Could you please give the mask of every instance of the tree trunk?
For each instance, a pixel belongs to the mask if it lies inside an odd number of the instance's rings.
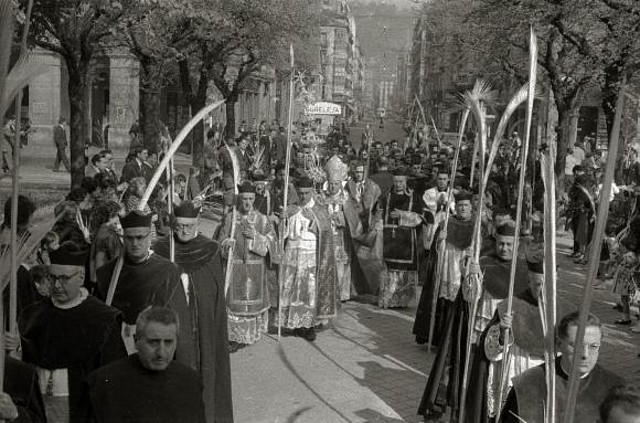
[[[87,77],[84,93],[84,104],[83,119],[85,131],[85,136],[84,140],[87,147],[93,145],[92,132],[93,125],[92,106],[92,91],[93,77],[89,74]],[[90,160],[90,157],[87,158]]]
[[[237,95],[227,97],[225,105],[226,111],[226,138],[235,138],[236,134],[236,128],[235,107],[237,100]]]
[[[192,155],[192,166],[202,169],[204,166],[204,122],[201,120],[194,128],[191,133],[192,145],[191,153]],[[192,117],[205,107],[206,103],[206,93],[200,93],[200,91],[191,104],[191,115]]]
[[[568,107],[568,104],[573,104],[575,101],[569,102],[557,102],[558,122],[556,129],[557,137],[557,153],[555,165],[555,170],[557,185],[557,190],[559,198],[565,192],[564,181],[564,175],[566,162],[567,150],[575,140],[577,135],[578,114],[579,106],[573,105]]]
[[[85,119],[85,110],[86,90],[88,77],[87,66],[71,64],[66,66],[69,70],[68,93],[70,105],[70,154],[71,176],[71,188],[79,187],[84,176],[85,162],[85,142],[87,138]]]
[[[140,122],[139,122],[143,137],[144,146],[151,150],[159,151],[160,135],[161,109],[161,90],[150,88],[148,89],[142,89],[140,93]]]
[[[604,71],[604,76],[601,80],[601,89],[602,97],[601,106],[605,115],[608,138],[610,138],[614,118],[616,110],[616,106],[623,78],[623,76],[620,70],[619,63],[616,62],[606,67]]]

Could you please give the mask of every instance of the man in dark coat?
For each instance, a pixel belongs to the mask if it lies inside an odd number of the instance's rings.
[[[69,161],[66,155],[67,137],[65,127],[66,120],[64,117],[60,117],[58,125],[54,127],[54,141],[56,149],[56,158],[54,164],[53,171],[58,172],[61,161],[68,173],[70,170],[70,166]]]
[[[120,337],[121,312],[104,304],[91,295],[83,287],[87,251],[77,251],[72,244],[65,244],[57,250],[50,253],[51,264],[49,277],[51,281],[51,298],[34,303],[25,309],[21,315],[18,323],[21,339],[23,361],[37,366],[41,391],[44,396],[47,419],[51,422],[91,422],[86,381],[88,374],[99,367],[127,355]]]
[[[129,183],[133,178],[140,177],[144,177],[147,182],[149,182],[149,173],[147,169],[147,165],[145,163],[148,157],[148,149],[143,147],[136,147],[133,152],[134,156],[123,168],[120,183],[126,182]]]
[[[181,321],[179,343],[177,350],[177,360],[184,364],[195,368],[195,361],[193,344],[194,340],[190,311],[178,267],[166,259],[150,251],[151,239],[151,215],[134,210],[120,219],[123,230],[124,247],[125,253],[120,257],[106,264],[97,270],[97,283],[96,292],[97,296],[123,313],[123,324],[122,336],[129,353],[133,353],[134,347],[135,322],[140,312],[151,305],[169,306],[178,313]]]
[[[560,355],[556,360],[555,370],[556,388],[556,419],[561,422],[564,417],[569,381],[569,375],[574,360],[579,359],[579,390],[575,410],[574,421],[582,423],[597,423],[598,419],[598,408],[606,396],[609,389],[624,382],[621,378],[597,365],[602,338],[601,321],[594,315],[588,316],[582,352],[575,351],[576,338],[579,321],[579,312],[573,312],[562,318],[557,326],[556,339]],[[508,396],[499,421],[503,423],[517,423],[523,420],[529,423],[545,423],[546,386],[545,367],[543,365],[528,370],[513,379],[513,388]]]
[[[509,379],[509,385],[503,388],[505,398],[511,383],[511,379],[529,369],[544,363],[544,333],[539,300],[543,293],[544,278],[543,269],[543,254],[530,254],[527,259],[529,287],[513,297],[511,316],[507,312],[507,299],[499,303],[493,319],[489,323],[480,337],[469,376],[470,386],[467,393],[465,423],[481,423],[493,421],[500,410],[500,406],[496,404],[498,400],[500,374],[504,357],[504,331],[507,326],[510,330],[510,337],[513,341],[509,353],[508,377],[503,377],[502,380]],[[557,314],[563,316],[574,310],[575,306],[558,298]]]
[[[207,422],[233,422],[233,415],[229,353],[227,333],[227,316],[224,287],[224,275],[219,246],[216,242],[198,234],[200,207],[188,201],[174,208],[173,229],[175,255],[174,262],[180,269],[182,282],[186,287],[191,315],[197,335],[194,343],[195,369],[199,371],[204,387],[203,391]],[[170,258],[170,238],[166,237],[159,240],[154,246],[154,252],[165,258]]]
[[[494,315],[498,302],[508,295],[511,263],[514,257],[513,246],[515,227],[507,224],[497,229],[496,255],[482,257],[479,264],[470,264],[468,272],[474,274],[483,273],[483,281],[481,289],[474,286],[469,287],[468,279],[463,275],[464,285],[456,293],[453,304],[446,308],[442,317],[443,327],[438,345],[438,352],[429,376],[418,413],[430,419],[439,418],[448,406],[452,409],[453,420],[457,421],[460,412],[463,377],[468,343],[474,344]],[[526,267],[518,262],[516,270],[516,284],[514,292],[519,293],[527,287]],[[468,331],[470,315],[468,304],[473,302],[475,296],[479,296],[477,311],[472,334]]]
[[[173,360],[177,342],[179,323],[177,314],[169,308],[153,307],[142,312],[138,317],[136,335],[136,345],[137,353],[101,368],[91,374],[88,380],[91,404],[96,423],[127,422],[141,422],[172,423],[176,422],[205,423],[201,381],[197,372]]]

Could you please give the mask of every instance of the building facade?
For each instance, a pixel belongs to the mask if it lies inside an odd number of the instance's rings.
[[[136,58],[125,51],[111,51],[107,56],[99,58],[94,65],[91,90],[87,97],[89,101],[85,123],[91,139],[86,142],[96,146],[103,146],[106,138],[110,149],[128,148],[130,141],[129,130],[139,116],[140,86],[139,64]],[[23,117],[29,119],[34,130],[31,136],[31,141],[35,146],[53,144],[53,128],[61,117],[69,117],[68,80],[64,61],[55,53],[39,49],[34,52],[38,61],[44,64],[47,70],[31,83],[25,100]],[[269,122],[276,118],[277,111],[275,71],[271,68],[264,66],[246,81],[235,108],[237,127],[244,121],[248,126],[259,123],[262,119]],[[163,88],[161,95],[161,118],[168,127],[172,136],[175,136],[197,111],[192,111],[185,99],[180,84],[175,84]],[[225,123],[226,119],[224,107],[220,107],[217,111],[213,112],[209,123]],[[222,98],[212,84],[207,95],[210,102]]]

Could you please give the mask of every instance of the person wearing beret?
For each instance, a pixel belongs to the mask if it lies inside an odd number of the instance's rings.
[[[189,307],[196,332],[193,354],[196,358],[194,368],[199,371],[203,385],[203,396],[207,422],[233,422],[233,412],[227,322],[227,307],[225,299],[223,262],[220,248],[218,243],[198,233],[201,208],[199,204],[189,201],[185,201],[173,207],[172,226],[174,242],[174,261],[181,271],[181,280],[189,299]],[[170,236],[158,239],[152,248],[160,256],[166,259],[170,259]]]
[[[155,253],[151,249],[151,215],[135,210],[120,218],[123,230],[124,251],[121,256],[109,262],[97,270],[96,296],[121,311],[123,315],[122,335],[129,354],[135,351],[134,340],[136,319],[141,311],[152,305],[168,306],[178,313],[181,322],[179,341],[176,356],[179,361],[188,366],[195,367],[194,342],[195,342],[190,311],[185,290],[180,277],[181,271],[175,264]]]
[[[89,422],[91,417],[86,380],[90,372],[110,362],[126,356],[126,351],[120,336],[122,312],[105,304],[89,294],[83,286],[88,251],[78,250],[74,244],[64,242],[59,249],[50,253],[49,277],[51,284],[51,298],[44,299],[30,305],[20,315],[18,323],[21,340],[9,342],[8,347],[21,351],[23,361],[37,366],[39,387],[44,398],[47,421],[52,422]]]
[[[528,288],[514,295],[511,314],[507,314],[507,299],[500,301],[493,317],[479,339],[477,352],[474,357],[469,379],[471,384],[468,392],[466,404],[467,410],[465,423],[481,423],[485,421],[485,415],[495,419],[500,411],[498,400],[500,374],[504,357],[505,329],[510,328],[510,356],[507,371],[506,384],[503,388],[503,398],[505,399],[514,378],[529,369],[544,364],[544,349],[543,310],[541,298],[544,293],[544,259],[542,250],[529,255],[527,259],[528,275]],[[565,300],[559,298],[556,306],[558,315],[563,316],[575,310],[575,306]]]
[[[388,269],[386,277],[382,278],[378,298],[378,305],[383,308],[406,307],[415,301],[418,278],[418,245],[416,228],[422,223],[421,210],[418,199],[414,197],[414,192],[407,187],[407,172],[405,168],[397,168],[393,176],[393,188],[382,199],[383,227],[383,257]]]
[[[317,202],[314,184],[308,177],[304,177],[296,183],[301,205],[289,218],[284,233],[287,241],[282,258],[282,288],[279,293],[282,314],[278,314],[275,320],[275,324],[292,331],[295,335],[303,337],[309,341],[314,341],[316,337],[315,327],[327,323],[329,319],[337,315],[338,285],[331,222],[327,210]]]
[[[514,258],[513,245],[515,234],[515,228],[513,224],[508,223],[496,228],[496,249],[492,255],[481,257],[479,264],[470,263],[462,275],[462,282],[459,286],[452,306],[444,310],[445,314],[441,319],[446,323],[440,337],[437,355],[430,373],[419,409],[419,414],[431,419],[439,417],[446,411],[447,407],[451,409],[452,415],[457,420],[460,412],[461,392],[468,342],[475,344],[493,317],[499,302],[508,296],[511,264]],[[518,293],[527,288],[527,269],[524,263],[517,263],[514,292]],[[470,304],[477,299],[478,303],[474,326],[470,334],[468,329],[470,318]],[[464,274],[483,274],[482,282],[479,287],[475,278],[467,278]]]
[[[463,271],[462,260],[471,254],[471,244],[475,220],[473,218],[470,192],[460,190],[455,196],[455,214],[449,218],[447,230],[444,230],[444,217],[437,218],[438,224],[435,231],[433,244],[427,260],[424,284],[418,305],[413,330],[418,344],[423,344],[428,342],[434,294],[438,296],[433,327],[434,331],[431,341],[433,346],[439,345],[441,337],[451,329],[450,324],[461,285]],[[447,213],[446,196],[443,201],[439,201],[440,213]],[[439,274],[440,281],[436,281],[437,266],[441,257],[442,268]],[[435,290],[438,282],[439,288],[437,294]]]
[[[230,267],[225,270],[228,275],[226,291],[229,337],[232,350],[257,342],[268,329],[269,311],[269,296],[267,272],[269,261],[276,259],[277,249],[277,239],[275,231],[266,215],[254,210],[255,188],[250,182],[245,182],[239,188],[237,212],[226,214],[218,239],[223,247],[225,256],[232,252]]]

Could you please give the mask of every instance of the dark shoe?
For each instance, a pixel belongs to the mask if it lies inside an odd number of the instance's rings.
[[[316,333],[314,328],[310,328],[305,330],[304,337],[306,340],[312,342],[316,340]]]
[[[247,344],[241,343],[239,343],[235,341],[229,341],[229,351],[230,353],[234,353],[243,348],[247,346]]]
[[[625,319],[621,318],[614,321],[616,322],[613,322],[617,325],[627,326],[631,324],[631,320],[629,319]]]

